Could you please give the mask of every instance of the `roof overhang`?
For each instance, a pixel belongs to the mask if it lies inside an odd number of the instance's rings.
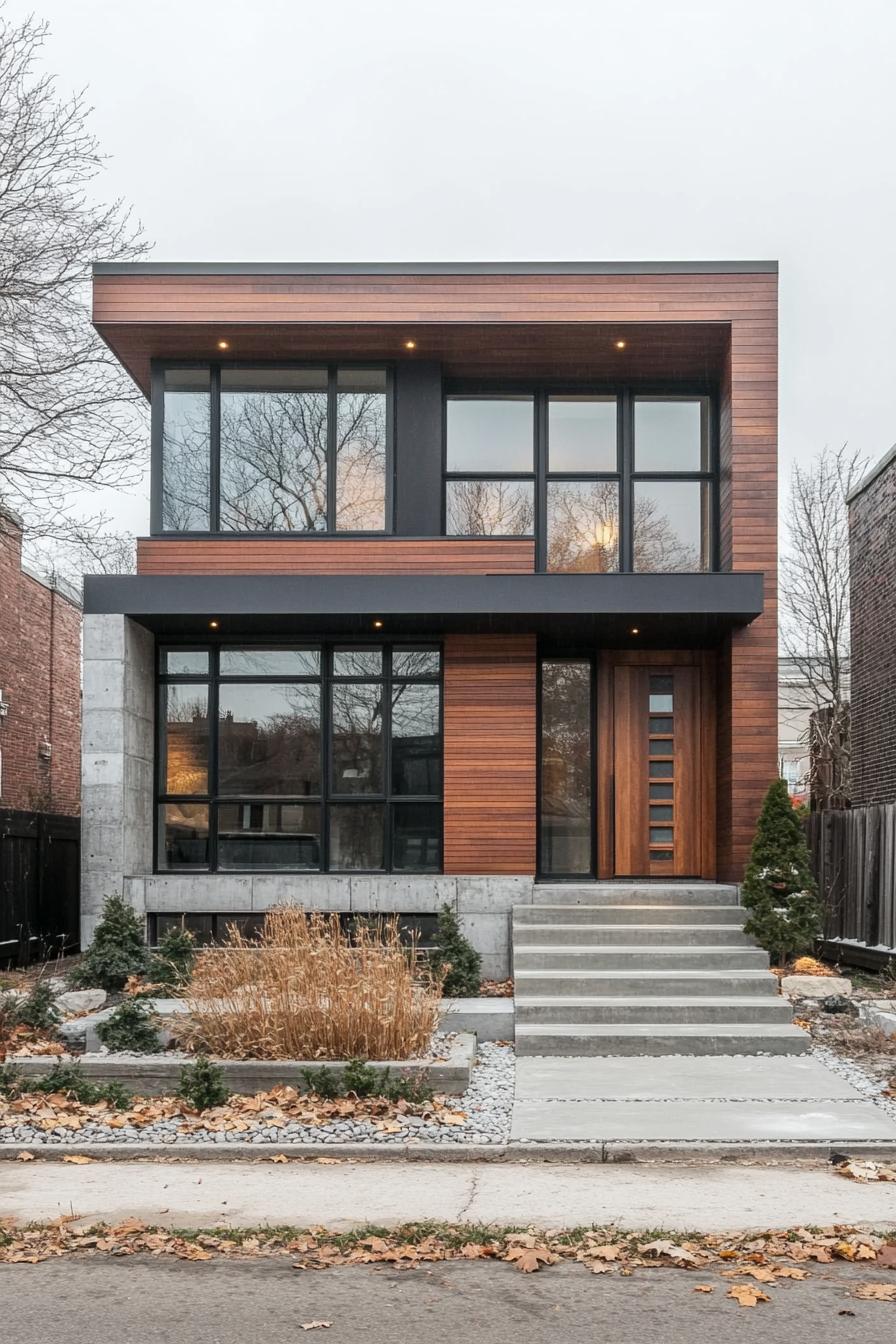
[[[566,640],[604,642],[630,636],[634,627],[645,645],[712,645],[733,627],[749,624],[764,610],[762,573],[718,573],[710,574],[553,574],[436,576],[388,575],[332,576],[138,575],[85,577],[84,585],[85,614],[124,614],[159,634],[207,638],[211,618],[218,622],[219,637],[248,636],[281,637],[334,634],[354,636],[373,633],[373,620],[383,621],[383,635],[412,636],[458,632],[534,633]]]

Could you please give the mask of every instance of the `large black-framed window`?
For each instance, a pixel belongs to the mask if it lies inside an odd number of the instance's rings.
[[[392,529],[393,483],[393,374],[390,366],[336,364],[174,363],[156,361],[152,372],[153,454],[152,533],[296,535],[389,533]]]
[[[718,517],[719,507],[716,398],[707,388],[541,387],[519,391],[450,389],[444,401],[444,532],[450,536],[533,536],[537,569],[552,572],[700,572],[718,568]]]
[[[442,706],[440,649],[434,644],[344,643],[298,645],[161,645],[158,651],[156,870],[161,871],[233,871],[440,872],[442,864]]]

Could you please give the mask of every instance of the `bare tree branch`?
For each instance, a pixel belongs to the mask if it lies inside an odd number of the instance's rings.
[[[781,629],[783,650],[796,674],[784,693],[789,708],[809,708],[812,721],[805,738],[812,746],[809,784],[816,799],[823,797],[829,806],[845,806],[849,801],[850,771],[848,720],[849,618],[849,552],[847,496],[864,473],[867,463],[845,445],[836,450],[825,447],[806,469],[794,465],[786,516],[786,549],[781,562]]]
[[[134,483],[141,475],[146,442],[144,401],[90,324],[90,266],[93,259],[122,260],[142,256],[149,246],[120,199],[105,205],[94,200],[91,187],[106,162],[88,126],[90,111],[82,93],[60,97],[51,76],[36,69],[48,27],[30,17],[17,25],[8,19],[0,4],[0,502],[23,516],[29,540],[76,542],[67,512],[73,487],[81,491]]]

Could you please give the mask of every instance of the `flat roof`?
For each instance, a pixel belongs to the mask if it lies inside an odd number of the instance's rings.
[[[868,488],[896,459],[896,443],[868,472],[847,496],[847,503],[849,504]]]
[[[778,273],[778,262],[770,260],[656,261],[450,262],[348,262],[111,262],[95,261],[92,268],[94,276],[113,275],[149,276],[330,275],[408,276],[423,275],[443,276],[486,275],[562,275],[711,274]]]

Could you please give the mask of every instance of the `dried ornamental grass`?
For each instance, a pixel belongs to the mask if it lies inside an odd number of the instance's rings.
[[[278,907],[268,912],[262,933],[252,942],[231,926],[225,944],[199,952],[186,994],[190,1017],[179,1035],[189,1047],[220,1057],[238,1059],[343,1059],[402,1060],[425,1054],[438,1022],[442,981],[418,958],[416,938],[403,945],[396,917],[359,923],[350,937],[343,929],[337,914],[309,913],[297,907]]]

